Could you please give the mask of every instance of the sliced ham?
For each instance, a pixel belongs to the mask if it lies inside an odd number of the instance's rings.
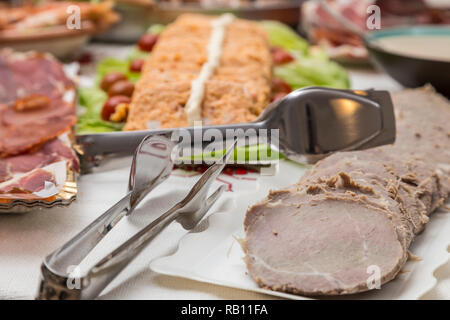
[[[6,105],[0,105],[0,156],[4,157],[19,154],[69,131],[76,122],[76,118],[73,105],[60,100],[53,100],[50,108],[22,112],[14,110],[13,108]]]
[[[383,284],[395,278],[407,260],[409,247],[416,235],[424,230],[430,214],[444,202],[450,194],[450,102],[426,86],[420,89],[402,91],[392,95],[396,111],[398,135],[395,145],[381,147],[370,150],[337,153],[319,162],[296,184],[281,190],[272,191],[266,199],[248,209],[244,225],[246,236],[243,246],[246,255],[245,260],[250,274],[259,285],[269,289],[305,295],[325,295],[348,294],[366,291],[374,288],[371,276],[376,269],[379,273],[379,283]]]
[[[41,191],[45,186],[45,182],[55,183],[55,179],[54,175],[50,172],[42,169],[37,169],[10,183],[4,183],[0,185],[0,194],[13,194],[17,193],[24,194],[31,193]]]
[[[396,231],[385,212],[377,208],[352,200],[326,198],[288,206],[279,204],[269,207],[263,203],[251,209],[252,215],[259,214],[258,218],[247,228],[246,257],[249,272],[261,286],[275,290],[307,295],[351,293],[366,289],[367,270],[368,266],[377,265],[382,269],[382,282],[391,280],[400,269],[406,259],[402,245],[398,240]]]
[[[31,94],[41,94],[50,98],[61,98],[67,89],[75,87],[73,83],[65,74],[61,64],[49,55],[32,52],[24,53],[20,53],[5,49],[0,51],[0,104],[9,104],[13,103],[18,99],[23,98]]]
[[[73,172],[79,172],[79,161],[71,146],[67,135],[76,121],[74,102],[74,84],[65,74],[61,64],[50,55],[32,52],[24,53],[19,53],[3,49],[0,53],[0,200],[33,200],[46,198],[57,193],[62,186],[67,175],[65,170],[69,167]]]
[[[68,161],[70,168],[78,173],[79,169],[79,161],[73,150],[60,139],[54,139],[43,144],[37,151],[9,157],[5,158],[0,158],[0,183],[8,180],[12,178],[14,174],[22,174],[37,168],[41,168],[52,163],[62,160]]]

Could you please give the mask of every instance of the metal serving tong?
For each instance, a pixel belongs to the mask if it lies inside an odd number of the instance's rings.
[[[113,228],[120,221],[123,216],[131,214],[146,195],[169,176],[173,166],[171,156],[174,145],[170,140],[159,136],[150,136],[144,138],[134,153],[127,194],[112,207],[64,245],[46,257],[41,267],[41,279],[37,299],[92,299],[98,296],[105,287],[127,266],[156,235],[172,222],[176,220],[187,230],[193,229],[225,190],[225,186],[221,186],[208,197],[209,188],[226,164],[235,147],[237,139],[222,157],[203,174],[184,199],[175,205],[105,257],[83,275],[74,274],[74,270],[92,250]]]
[[[323,155],[335,151],[363,149],[395,142],[395,121],[392,103],[389,92],[374,90],[361,91],[353,90],[340,90],[318,87],[309,87],[294,91],[282,99],[272,103],[265,110],[255,122],[226,125],[196,127],[177,129],[169,129],[82,135],[77,137],[77,142],[83,160],[87,160],[91,163],[102,160],[105,156],[113,154],[131,154],[142,139],[149,134],[156,134],[175,137],[188,133],[191,137],[192,143],[199,139],[205,142],[203,132],[209,129],[219,129],[225,138],[228,129],[234,130],[241,129],[258,134],[261,129],[267,129],[269,142],[272,129],[279,129],[279,151],[292,160],[301,162],[305,161],[304,155]]]

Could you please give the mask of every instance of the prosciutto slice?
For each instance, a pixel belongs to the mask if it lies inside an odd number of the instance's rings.
[[[73,82],[66,76],[61,64],[50,55],[32,52],[24,53],[19,53],[3,49],[0,53],[0,200],[4,201],[19,200],[34,200],[46,198],[57,194],[66,180],[68,167],[74,172],[79,172],[79,161],[68,138],[68,134],[76,121],[74,104],[75,90]]]
[[[0,158],[0,183],[9,180],[16,174],[22,174],[37,168],[41,168],[58,161],[65,160],[67,161],[71,169],[77,172],[79,171],[79,161],[73,150],[60,139],[54,139],[43,144],[37,151],[9,157],[5,158]]]
[[[13,103],[18,99],[23,98],[29,95],[38,93],[48,97],[51,99],[56,98],[61,98],[64,94],[66,90],[74,87],[73,82],[67,78],[61,64],[51,56],[47,54],[42,54],[34,52],[20,53],[5,49],[0,52],[0,104],[7,104]]]
[[[5,157],[11,155],[17,155],[69,131],[76,122],[76,117],[74,114],[73,105],[60,100],[52,100],[50,107],[43,109],[22,112],[14,110],[13,108],[6,105],[0,105],[0,156]]]
[[[36,53],[17,53],[4,49],[0,54],[0,158],[20,154],[56,137],[69,130],[76,122],[75,111],[73,101],[67,101],[66,94],[73,89],[73,82],[66,77],[60,63],[50,56]],[[41,104],[36,104],[36,98],[40,98]]]
[[[42,191],[45,187],[45,182],[56,183],[54,175],[50,172],[42,169],[37,169],[18,179],[13,182],[9,183],[0,184],[0,194],[17,194],[15,193],[24,194],[22,193],[29,194],[35,192]]]

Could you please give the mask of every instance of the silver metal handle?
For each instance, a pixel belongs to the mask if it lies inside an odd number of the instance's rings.
[[[227,130],[232,129],[232,130],[241,129],[245,130],[250,129],[259,129],[264,125],[263,122],[253,122],[251,123],[246,123],[226,125],[194,127],[167,129],[116,132],[104,133],[81,135],[77,136],[77,143],[80,152],[84,158],[93,158],[96,156],[102,156],[112,154],[132,154],[144,137],[151,135],[160,135],[177,140],[177,138],[186,134],[190,136],[192,143],[203,141],[203,131],[211,129],[217,129],[226,137]],[[235,137],[229,137],[232,139]]]
[[[190,214],[194,213],[202,217],[211,207],[224,191],[226,188],[223,184],[204,202],[200,209],[195,208],[193,212],[186,211],[186,207],[183,201],[177,204],[125,242],[96,264],[87,274],[86,279],[90,285],[82,291],[81,299],[92,299],[98,296],[103,290],[146,246],[149,242],[172,222],[186,214]],[[198,223],[196,218],[194,223],[191,226],[192,228]]]
[[[129,194],[99,218],[90,226],[79,234],[60,249],[45,259],[41,267],[41,282],[38,294],[38,299],[91,299],[97,297],[101,292],[141,251],[156,235],[175,219],[179,219],[179,221],[185,229],[193,229],[225,190],[224,184],[218,188],[211,196],[207,197],[208,191],[212,183],[223,169],[234,150],[238,140],[234,140],[232,147],[228,149],[224,156],[204,173],[184,199],[178,203],[101,260],[84,275],[75,279],[62,267],[69,267],[68,262],[78,265],[85,255],[76,251],[78,245],[81,245],[83,253],[88,253],[108,231],[112,230],[107,226],[114,226],[126,212],[131,193]],[[94,232],[96,227],[100,227],[102,231],[98,234]],[[78,285],[74,287],[70,285],[74,280]],[[133,210],[134,206],[128,209]],[[103,222],[107,222],[106,227]],[[93,231],[93,236],[89,233]]]
[[[92,224],[72,239],[59,250],[48,257],[41,267],[41,274],[42,280],[37,299],[92,299],[98,296],[102,291],[128,264],[144,247],[156,235],[176,218],[179,211],[179,205],[174,207],[154,221],[97,263],[86,275],[70,276],[68,268],[79,264],[86,256],[111,229],[103,224],[105,222],[115,222],[112,218],[122,216],[125,210],[120,210],[121,204],[125,197]],[[101,227],[104,232],[98,232],[97,227]],[[73,283],[77,283],[79,285],[69,286]]]
[[[52,266],[52,271],[63,274],[65,274],[70,266],[78,265],[97,244],[103,239],[128,211],[131,192],[124,197],[93,222],[75,236],[62,247],[46,258],[46,263]]]
[[[94,248],[128,211],[129,200],[131,196],[131,191],[123,198],[59,249],[46,257],[41,267],[41,281],[37,297],[39,299],[81,299],[83,288],[86,284],[86,278],[74,279],[69,275],[73,267],[79,265],[86,256]],[[74,281],[79,281],[79,285],[70,286],[69,284]]]
[[[116,249],[99,261],[88,273],[85,278],[88,284],[83,290],[80,299],[92,299],[98,296],[109,283],[133,260],[154,237],[174,220],[175,220],[179,213],[180,205],[174,207],[162,215]]]

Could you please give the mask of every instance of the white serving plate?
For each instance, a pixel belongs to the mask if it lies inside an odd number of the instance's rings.
[[[159,273],[219,285],[248,290],[291,299],[307,299],[304,297],[267,290],[259,288],[247,273],[246,266],[242,259],[244,255],[236,238],[244,237],[243,223],[245,212],[248,206],[265,197],[270,189],[277,189],[297,182],[306,169],[289,161],[281,161],[276,176],[259,176],[253,181],[248,181],[241,185],[242,181],[233,186],[236,190],[224,194],[220,211],[212,212],[208,219],[209,228],[201,232],[192,232],[185,235],[180,241],[178,250],[172,255],[155,259],[149,264],[152,270]],[[435,286],[437,281],[433,275],[434,271],[448,260],[450,255],[447,249],[450,244],[450,214],[443,211],[437,211],[432,216],[424,232],[417,237],[410,249],[413,254],[421,257],[422,261],[408,261],[403,270],[396,279],[385,285],[381,289],[357,295],[343,296],[343,298],[360,299],[418,299]]]

